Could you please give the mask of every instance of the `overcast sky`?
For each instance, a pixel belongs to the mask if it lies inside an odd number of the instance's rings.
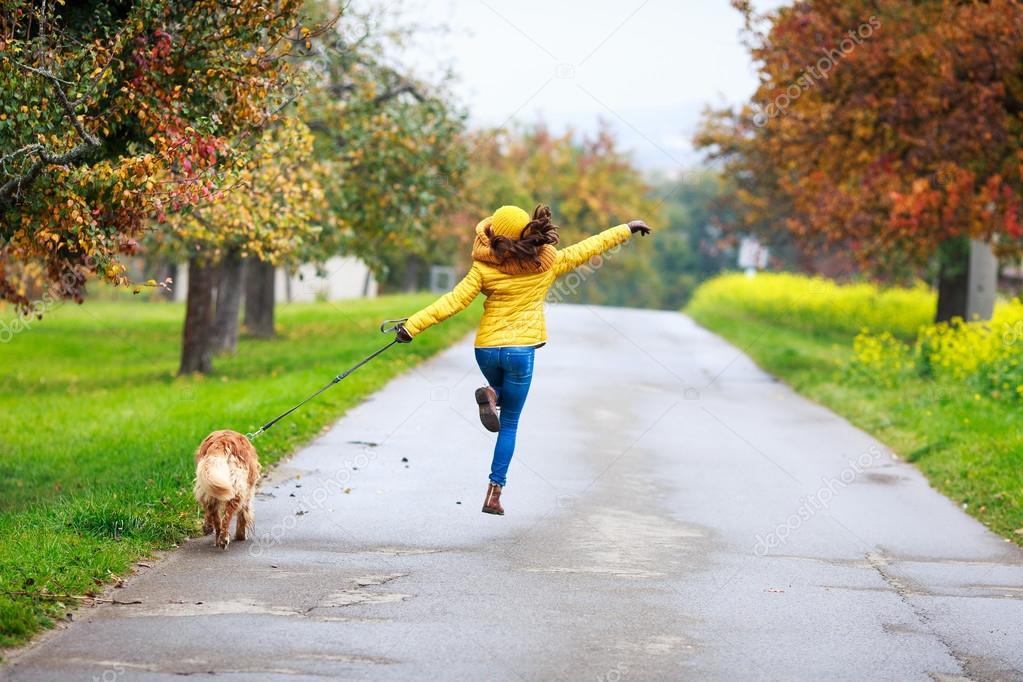
[[[740,16],[725,0],[623,0],[616,2],[585,0],[406,0],[401,9],[402,19],[429,25],[447,24],[452,31],[446,36],[422,37],[409,58],[423,72],[447,65],[457,74],[456,93],[470,112],[473,125],[500,125],[512,121],[529,122],[543,119],[559,132],[567,126],[591,131],[601,118],[609,122],[640,165],[650,170],[676,171],[698,165],[699,158],[689,142],[704,105],[747,100],[757,84],[748,55],[740,42]],[[755,4],[761,10],[781,4],[780,0],[761,0]]]

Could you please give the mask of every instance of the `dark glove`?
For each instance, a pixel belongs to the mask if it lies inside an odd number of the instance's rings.
[[[396,326],[396,331],[395,333],[397,343],[410,343],[413,338],[411,334],[406,330],[403,323],[398,323]]]
[[[639,233],[644,236],[650,234],[651,230],[644,221],[640,220],[633,220],[628,223],[628,225],[631,230],[632,234]]]

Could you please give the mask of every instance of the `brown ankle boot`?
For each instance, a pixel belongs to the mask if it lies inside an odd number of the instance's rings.
[[[497,411],[496,400],[497,398],[496,393],[489,385],[475,390],[475,399],[479,406],[480,415],[480,419],[485,428],[492,432],[500,432],[500,421]]]
[[[482,510],[485,513],[497,515],[504,515],[504,510],[500,502],[500,496],[503,487],[493,482],[489,483],[486,496]]]

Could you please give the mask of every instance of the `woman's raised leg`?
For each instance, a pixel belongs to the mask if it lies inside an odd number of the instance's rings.
[[[489,385],[476,389],[475,394],[475,400],[479,406],[481,423],[491,432],[498,432],[500,428],[500,422],[497,411],[504,374],[500,361],[500,348],[477,348],[475,353],[478,364]]]

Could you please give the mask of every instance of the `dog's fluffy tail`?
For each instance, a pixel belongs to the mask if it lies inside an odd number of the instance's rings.
[[[196,470],[196,493],[198,497],[214,498],[218,500],[225,501],[232,499],[235,495],[231,479],[230,467],[226,456],[221,454],[210,454],[199,461]]]

